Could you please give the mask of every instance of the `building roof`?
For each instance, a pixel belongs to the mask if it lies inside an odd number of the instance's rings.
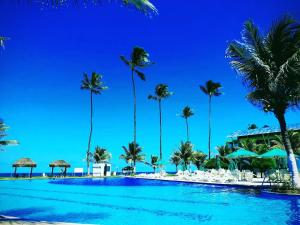
[[[13,164],[13,167],[36,167],[37,165],[36,163],[29,158],[22,158],[18,160]]]
[[[53,161],[53,162],[49,164],[49,167],[64,167],[69,168],[71,165],[65,161],[63,160],[55,160],[57,161]]]
[[[229,138],[233,138],[233,139],[241,137],[252,136],[254,136],[264,134],[272,134],[281,132],[279,127],[266,127],[264,128],[253,129],[241,131],[241,130],[235,132],[227,136]],[[296,124],[294,124],[288,125],[288,130],[300,130],[300,123]]]

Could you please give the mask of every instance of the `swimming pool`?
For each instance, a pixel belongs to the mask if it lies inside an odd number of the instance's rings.
[[[0,214],[20,217],[32,220],[40,220],[97,224],[108,225],[173,225],[220,224],[224,225],[241,224],[245,225],[264,224],[300,224],[300,198],[261,194],[253,190],[222,187],[215,187],[202,185],[163,181],[128,178],[108,178],[104,179],[80,179],[0,181]]]

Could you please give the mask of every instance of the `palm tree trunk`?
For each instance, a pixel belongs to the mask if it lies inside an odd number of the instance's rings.
[[[134,130],[133,128],[134,132],[132,133],[134,133],[133,137],[134,141],[134,146],[136,146],[136,90],[134,76],[134,69],[132,69],[132,85],[133,89],[134,105]]]
[[[176,166],[176,174],[178,171],[178,165],[174,165]]]
[[[300,180],[297,166],[295,156],[293,152],[288,134],[284,113],[278,113],[280,114],[275,114],[279,122],[281,130],[281,134],[284,145],[288,155],[288,162],[290,170],[292,177],[293,184],[298,188],[300,188]]]
[[[188,120],[186,117],[185,121],[186,119],[186,124],[187,138],[187,142],[189,142],[189,131]]]
[[[91,90],[90,95],[90,131],[88,143],[87,156],[86,154],[87,166],[87,174],[90,175],[90,161],[89,157],[90,153],[90,148],[92,135],[93,127],[93,120],[92,122],[93,114],[93,94]]]
[[[208,125],[208,143],[209,157],[210,160],[211,156],[211,96],[209,96],[209,105],[208,118],[209,116],[208,120],[209,118]]]
[[[162,112],[161,105],[161,101],[159,98],[158,104],[159,102],[159,107],[160,121],[160,160],[162,160]]]

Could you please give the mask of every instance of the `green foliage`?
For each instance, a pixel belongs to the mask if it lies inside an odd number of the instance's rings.
[[[161,100],[165,98],[170,97],[173,93],[168,90],[168,85],[164,84],[158,84],[155,89],[155,93],[154,95],[150,95],[149,94],[148,99],[157,100]]]
[[[86,90],[90,91],[94,94],[101,94],[102,91],[107,89],[109,87],[104,86],[102,81],[102,75],[95,73],[97,72],[92,72],[90,79],[86,73],[84,73],[84,77],[82,81],[81,88],[82,90]]]
[[[204,162],[207,155],[202,152],[198,151],[194,151],[192,155],[192,160],[191,160],[193,164],[194,164],[197,168],[199,171]]]
[[[217,169],[217,159],[215,158],[210,158],[212,159],[207,159],[209,160],[205,161],[204,166],[206,169]],[[226,169],[228,169],[228,163],[221,160],[220,162],[221,168]]]
[[[120,56],[120,59],[128,66],[129,66],[133,73],[134,72],[141,80],[145,81],[146,79],[144,73],[137,69],[135,68],[143,69],[147,67],[152,64],[154,64],[150,61],[149,57],[149,53],[146,52],[143,48],[139,47],[134,47],[130,57],[130,59],[126,59],[126,57],[124,56]]]
[[[179,164],[180,166],[181,161],[180,154],[178,151],[176,151],[171,155],[170,159],[170,163],[175,165],[176,167],[176,172]]]
[[[3,138],[8,135],[6,133],[6,132],[9,128],[4,122],[4,121],[0,119],[0,147],[0,151],[4,151],[3,146],[13,145],[17,145],[20,143],[16,140],[1,140]]]
[[[133,168],[136,164],[136,162],[143,162],[145,158],[145,156],[146,155],[142,154],[142,148],[136,143],[135,145],[134,142],[132,142],[128,144],[128,148],[127,148],[124,146],[122,146],[123,150],[124,150],[125,154],[121,154],[120,157],[120,158],[125,160],[128,164],[129,163],[133,165]]]
[[[185,118],[186,119],[187,119],[192,116],[194,115],[194,113],[190,107],[189,106],[185,106],[182,111],[181,117]]]
[[[256,124],[251,124],[248,126],[248,130],[258,129],[256,128],[258,128]]]
[[[219,96],[223,93],[220,92],[220,88],[222,87],[220,83],[216,82],[214,82],[211,80],[209,80],[209,82],[208,80],[204,86],[200,85],[200,90],[201,90],[207,95],[211,97],[214,96]]]
[[[300,133],[296,131],[290,130],[289,129],[288,134],[291,144],[292,148],[295,154],[300,154]],[[274,145],[273,148],[276,148],[285,149],[284,144],[282,140],[282,137],[278,135],[276,135],[274,139],[270,142]]]
[[[171,158],[171,159],[176,166],[177,167],[178,163],[177,165],[178,160],[179,162],[182,166],[184,170],[186,170],[188,165],[189,165],[193,158],[193,153],[194,153],[192,144],[189,142],[184,142],[182,141],[177,151],[176,150]]]
[[[276,167],[276,163],[275,159],[262,159],[256,158],[258,159],[253,159],[251,165],[253,170],[258,170],[260,172],[264,172],[271,169],[275,169]]]
[[[222,146],[217,146],[217,151],[218,151],[221,158],[223,158],[227,155],[233,152],[232,149],[233,148],[231,148],[226,144]]]
[[[107,149],[99,147],[100,146],[96,146],[95,151],[93,155],[94,160],[96,163],[100,163],[102,161],[109,161],[111,159],[111,155],[108,151]]]
[[[245,22],[242,34],[242,41],[234,41],[229,44],[227,51],[227,55],[230,60],[231,65],[241,76],[246,87],[251,91],[247,96],[248,100],[254,105],[257,106],[267,112],[272,112],[278,117],[282,117],[288,108],[294,108],[298,106],[300,101],[300,34],[300,28],[299,23],[289,16],[286,16],[275,22],[267,34],[263,36],[251,20]]]

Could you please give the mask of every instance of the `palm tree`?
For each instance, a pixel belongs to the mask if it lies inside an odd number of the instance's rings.
[[[266,112],[270,112],[274,114],[280,125],[282,139],[289,158],[288,160],[291,170],[293,183],[296,187],[300,187],[300,180],[298,175],[298,171],[294,154],[289,137],[287,129],[285,114],[287,110],[299,106],[300,100],[300,34],[300,27],[299,23],[289,16],[285,16],[274,23],[268,33],[264,37],[251,20],[245,22],[242,37],[242,41],[234,41],[229,44],[227,51],[227,55],[233,68],[241,75],[244,85],[248,88],[250,93],[247,95],[247,99],[254,105]]]
[[[176,173],[178,170],[178,164],[179,166],[181,162],[180,153],[177,151],[175,151],[171,156],[170,160],[171,164],[174,164],[176,168]]]
[[[99,5],[103,1],[97,0],[57,0],[53,1],[45,0],[36,0],[34,1],[39,3],[44,7],[54,7],[65,6],[73,4],[77,6],[83,4],[81,5],[85,6],[88,4],[95,5]],[[118,1],[122,4],[126,6],[131,5],[135,7],[138,10],[146,14],[150,14],[152,13],[157,14],[158,12],[155,6],[148,0],[120,0]]]
[[[249,124],[248,126],[248,130],[258,129],[256,128],[258,128],[256,124]]]
[[[145,81],[145,75],[139,70],[136,68],[143,69],[151,64],[152,64],[149,59],[149,54],[142,48],[138,47],[134,47],[132,52],[131,55],[130,60],[126,59],[125,56],[120,56],[121,60],[130,68],[131,72],[132,85],[133,89],[134,107],[134,116],[133,123],[134,121],[133,132],[133,143],[136,144],[136,95],[135,76],[134,77],[135,73],[141,80]]]
[[[2,146],[15,145],[19,144],[17,140],[1,140],[3,137],[7,136],[6,132],[9,128],[4,122],[4,121],[0,119],[0,147],[0,151],[4,151],[3,150]]]
[[[230,154],[231,152],[232,154],[232,148],[230,148],[226,143],[225,145],[219,146],[217,146],[217,150],[219,154],[219,156],[223,158],[227,156],[226,155]]]
[[[1,37],[0,35],[0,47],[4,49],[5,47],[5,42],[10,39],[7,37]]]
[[[207,96],[208,94],[209,100],[209,109],[208,113],[209,117],[208,130],[208,142],[209,156],[209,160],[211,157],[211,103],[212,97],[216,96],[220,96],[221,94],[220,90],[221,86],[221,84],[216,82],[214,82],[211,80],[208,80],[204,86],[200,85],[200,90],[202,90]]]
[[[146,155],[142,154],[142,149],[137,143],[132,142],[128,144],[128,148],[127,148],[124,146],[122,146],[123,150],[124,150],[125,154],[121,154],[120,158],[125,160],[128,164],[129,162],[133,168],[133,172],[135,173],[136,169],[136,163],[139,162],[143,162],[145,158],[145,156]]]
[[[151,156],[151,165],[154,171],[154,174],[157,167],[158,157],[159,156],[152,155]]]
[[[193,147],[191,143],[189,142],[181,142],[180,146],[177,151],[182,164],[185,171],[188,167],[188,166],[192,160],[193,156]]]
[[[185,120],[186,124],[187,140],[188,142],[189,140],[189,129],[188,122],[188,118],[194,115],[194,113],[189,106],[185,106],[182,111],[182,115],[181,115]]]
[[[160,160],[162,160],[162,114],[161,101],[166,98],[170,97],[173,93],[171,92],[169,92],[168,87],[166,84],[158,84],[155,89],[155,93],[154,95],[150,95],[149,94],[148,99],[150,99],[158,101],[159,111],[160,130]]]
[[[90,93],[90,131],[88,141],[88,145],[86,154],[86,158],[88,175],[90,175],[90,167],[89,169],[90,161],[90,156],[91,158],[90,149],[91,142],[93,127],[93,94],[97,95],[102,93],[102,91],[107,89],[107,87],[105,86],[103,86],[103,82],[101,81],[102,77],[102,75],[98,74],[95,72],[94,71],[89,79],[88,75],[85,73],[84,72],[84,77],[82,81],[81,88],[83,90],[88,90]]]
[[[96,146],[95,151],[93,157],[94,157],[94,161],[97,163],[100,163],[102,161],[107,161],[111,159],[111,154],[109,153],[107,149],[99,147],[100,146]]]
[[[251,151],[255,152],[257,147],[256,140],[252,138],[246,138],[248,139],[244,139],[239,141],[239,145],[240,147],[245,149]]]
[[[192,155],[192,163],[196,166],[198,170],[200,170],[202,165],[204,162],[207,155],[202,152],[198,151],[194,151]]]
[[[291,146],[293,150],[296,154],[300,154],[300,133],[293,130],[289,130],[288,133],[289,138],[290,140]],[[285,149],[283,140],[282,142],[282,137],[278,135],[276,135],[274,140],[271,141],[273,148],[278,148]]]

